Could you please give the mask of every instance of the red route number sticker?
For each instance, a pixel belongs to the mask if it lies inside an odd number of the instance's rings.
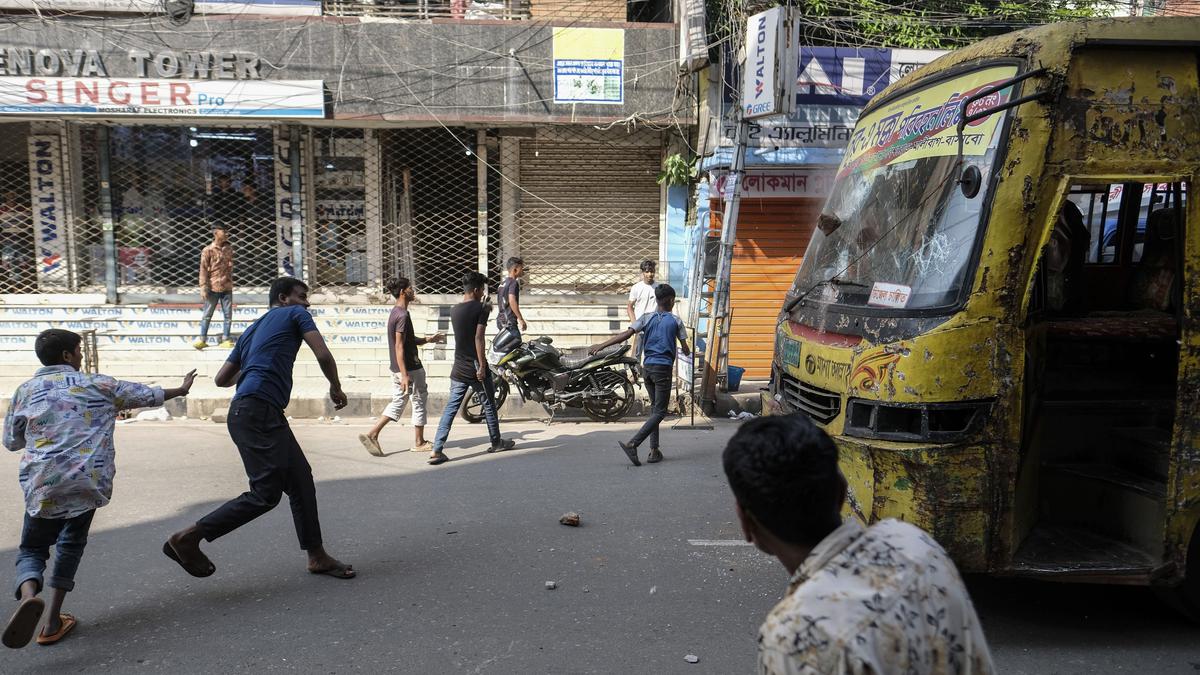
[[[872,287],[868,305],[873,306],[899,309],[906,307],[911,295],[911,287],[903,285],[880,282],[875,282]]]

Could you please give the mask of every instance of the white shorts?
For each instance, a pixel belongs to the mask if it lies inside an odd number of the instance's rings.
[[[401,389],[401,374],[392,372],[393,390],[392,399],[382,414],[394,422],[398,422],[410,398],[412,403],[412,425],[423,427],[427,423],[426,408],[428,393],[425,369],[408,370],[410,385],[408,391]]]

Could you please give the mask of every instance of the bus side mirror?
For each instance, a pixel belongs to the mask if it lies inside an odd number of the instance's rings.
[[[963,170],[958,182],[963,195],[968,199],[971,199],[978,195],[982,185],[982,174],[979,168],[974,165],[968,165]]]

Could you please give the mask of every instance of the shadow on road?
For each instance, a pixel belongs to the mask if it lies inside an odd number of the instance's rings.
[[[661,464],[633,468],[615,444],[630,431],[616,427],[575,436],[534,440],[513,451],[409,474],[317,482],[323,529],[329,551],[357,568],[358,579],[340,580],[306,573],[287,504],[204,548],[218,568],[214,577],[193,579],[159,551],[166,536],[217,506],[219,502],[162,504],[171,517],[93,533],[66,609],[81,619],[76,633],[59,645],[1,654],[3,671],[74,672],[144,670],[179,673],[282,669],[303,672],[746,672],[753,667],[755,629],[778,595],[781,576],[771,563],[746,548],[696,553],[687,538],[732,536],[732,513],[713,449],[680,447]],[[122,474],[112,508],[145,477]],[[583,514],[581,528],[563,527],[557,520],[567,510]],[[706,668],[697,669],[682,661],[687,653],[702,653]],[[184,496],[189,475],[172,476]],[[0,551],[0,560],[13,560],[13,549]]]

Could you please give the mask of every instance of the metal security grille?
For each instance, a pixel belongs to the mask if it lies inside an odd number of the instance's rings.
[[[384,208],[383,247],[386,271],[390,274],[410,278],[418,289],[431,293],[459,293],[464,272],[486,269],[493,284],[499,281],[500,255],[499,225],[500,217],[498,168],[488,166],[494,158],[495,138],[480,130],[436,128],[389,130],[381,138]]]
[[[276,216],[272,132],[270,128],[163,126],[142,126],[84,127],[80,132],[80,153],[84,179],[85,219],[76,226],[80,234],[76,248],[83,286],[104,284],[106,246],[103,235],[105,225],[111,223],[115,250],[117,283],[123,292],[167,290],[183,292],[198,288],[202,249],[213,242],[216,230],[224,230],[233,251],[233,284],[240,291],[266,288],[277,275],[279,252],[276,240]],[[109,177],[107,195],[99,178],[106,166]]]
[[[627,290],[631,279],[636,280],[638,264],[645,259],[658,260],[660,209],[660,187],[656,181],[662,158],[662,138],[660,133],[645,131],[628,133],[622,128],[607,130],[573,127],[539,128],[534,136],[520,141],[520,208],[516,215],[521,254],[530,266],[528,278],[531,291],[553,293],[603,293]]]
[[[0,293],[28,293],[36,291],[38,278],[38,261],[29,165],[29,125],[25,123],[0,123]]]
[[[4,253],[0,292],[103,292],[115,298],[190,297],[197,295],[201,254],[220,228],[233,248],[233,286],[239,295],[263,293],[274,278],[284,274],[299,276],[315,290],[340,295],[377,295],[392,276],[407,276],[423,294],[457,294],[465,271],[484,270],[494,287],[503,276],[505,259],[521,255],[527,266],[526,289],[532,294],[595,294],[627,292],[643,259],[658,259],[661,190],[656,181],[665,141],[662,132],[575,126],[507,128],[432,127],[377,129],[279,124],[264,126],[78,123],[5,124],[0,142],[0,238]]]

